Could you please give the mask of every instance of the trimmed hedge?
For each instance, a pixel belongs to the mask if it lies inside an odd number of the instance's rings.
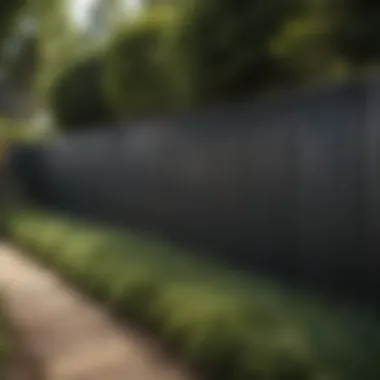
[[[6,368],[8,364],[9,359],[12,348],[9,330],[9,326],[7,320],[0,310],[0,379],[5,379]]]
[[[49,100],[52,114],[58,126],[65,131],[76,131],[79,129],[91,129],[99,124],[112,122],[116,120],[114,113],[109,104],[104,92],[102,80],[103,72],[103,54],[97,53],[81,59],[73,63],[63,71],[55,80],[49,91]]]
[[[10,219],[9,228],[13,240],[59,271],[95,297],[102,300],[119,313],[147,327],[169,345],[187,361],[201,370],[209,378],[243,380],[247,379],[266,380],[356,380],[360,378],[378,380],[380,376],[380,328],[377,319],[368,312],[327,308],[322,301],[304,295],[291,293],[261,279],[250,279],[207,260],[196,258],[178,247],[150,238],[117,230],[113,230],[47,213],[30,210],[13,214]]]
[[[165,113],[179,105],[180,96],[178,80],[173,74],[173,64],[171,64],[171,54],[166,42],[166,35],[171,28],[175,14],[172,9],[165,7],[158,7],[148,12],[145,12],[134,21],[130,21],[113,36],[105,54],[104,65],[104,85],[110,104],[114,105],[116,113],[121,116],[134,117]]]

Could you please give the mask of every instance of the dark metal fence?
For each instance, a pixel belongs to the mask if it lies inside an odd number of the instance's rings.
[[[229,105],[223,108],[173,117],[165,120],[145,122],[117,130],[74,135],[43,145],[27,158],[15,151],[11,161],[15,175],[32,196],[52,205],[103,220],[159,230],[164,233],[215,248],[215,254],[229,259],[246,268],[272,271],[305,283],[352,294],[364,294],[376,298],[379,284],[380,242],[380,79],[373,78],[353,83],[333,85],[312,91],[296,91],[265,100]]]

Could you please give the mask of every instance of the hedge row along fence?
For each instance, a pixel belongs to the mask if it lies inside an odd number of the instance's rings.
[[[114,230],[48,213],[34,210],[12,213],[9,222],[9,232],[13,240],[48,265],[53,267],[90,294],[101,300],[118,313],[148,328],[190,364],[212,379],[262,380],[356,380],[360,378],[378,380],[380,376],[380,328],[376,317],[368,312],[327,307],[323,301],[286,291],[262,279],[247,279],[240,274],[187,254],[184,249],[163,242],[123,231]]]
[[[9,362],[12,349],[13,350],[10,329],[11,331],[8,321],[6,317],[0,308],[0,380],[6,379],[6,369]],[[0,298],[0,304],[2,301]]]

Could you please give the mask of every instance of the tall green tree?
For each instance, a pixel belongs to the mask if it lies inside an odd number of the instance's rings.
[[[231,0],[187,0],[181,8],[178,23],[173,39],[178,56],[178,62],[185,68],[184,73],[189,76],[188,82],[191,86],[194,97],[201,101],[209,99],[215,100],[226,99],[245,93],[255,91],[271,81],[276,81],[279,71],[270,55],[269,42],[279,31],[286,20],[299,10],[299,0],[245,0],[241,1]]]
[[[127,24],[115,34],[106,51],[104,66],[104,86],[111,103],[118,114],[127,117],[133,117],[164,112],[168,112],[179,101],[178,83],[171,69],[172,63],[169,58],[170,54],[165,37],[166,30],[171,27],[174,14],[166,9],[157,8],[143,13],[132,22]]]
[[[3,41],[0,58],[1,80],[0,84],[2,93],[6,92],[9,95],[3,99],[2,106],[2,111],[13,117],[21,117],[32,112],[34,95],[33,91],[34,79],[37,68],[37,56],[36,25],[30,1],[25,1],[24,6],[19,9],[12,22]]]
[[[271,42],[271,51],[283,68],[291,76],[293,80],[299,83],[320,81],[323,80],[329,81],[338,77],[345,77],[348,73],[348,66],[337,50],[334,41],[339,15],[337,4],[330,0],[304,0],[299,12],[293,17],[286,21],[278,34]]]
[[[12,27],[19,13],[28,1],[26,0],[2,0],[0,3],[0,43],[2,43],[7,36],[9,31]]]
[[[335,38],[337,50],[359,70],[372,63],[380,60],[380,2],[368,0],[335,0],[333,3],[338,11],[337,14],[337,25]]]
[[[47,95],[49,88],[56,77],[80,52],[80,48],[78,45],[78,33],[74,22],[70,16],[69,7],[69,2],[66,0],[36,0],[36,12],[38,23],[38,31],[39,73],[36,84],[38,89],[38,92],[43,102]]]
[[[2,52],[1,67],[5,75],[15,84],[24,87],[32,85],[33,78],[37,68],[38,55],[37,48],[36,21],[34,17],[30,12],[29,8],[25,7],[14,24],[4,44]]]

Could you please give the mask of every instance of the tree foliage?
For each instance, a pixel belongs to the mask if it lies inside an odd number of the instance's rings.
[[[105,98],[102,85],[101,74],[103,62],[101,55],[95,54],[83,59],[69,65],[55,81],[49,92],[50,106],[56,122],[61,128],[67,131],[83,128],[93,128],[97,123],[113,121],[113,113],[108,106],[108,102]]]
[[[78,58],[79,52],[84,49],[77,44],[78,38],[73,21],[70,16],[67,0],[39,0],[36,7],[36,17],[38,21],[38,36],[39,71],[36,83],[38,93],[42,103],[46,101],[50,87],[63,69]]]
[[[172,22],[172,13],[161,9],[147,13],[131,23],[127,23],[125,27],[117,32],[106,54],[105,73],[105,84],[110,100],[115,106],[116,110],[123,115],[133,116],[142,114],[158,112],[169,109],[175,100],[175,83],[171,77],[169,61],[169,53],[165,41],[165,32]]]
[[[374,2],[353,0],[184,0],[180,2],[161,2],[160,6],[149,3],[136,19],[125,15],[115,18],[120,12],[121,0],[105,2],[97,1],[92,19],[91,36],[79,38],[67,13],[67,0],[39,0],[36,15],[38,22],[37,48],[33,47],[38,53],[38,82],[40,93],[48,96],[56,119],[62,125],[71,125],[76,128],[81,124],[110,120],[116,113],[118,117],[133,117],[168,112],[188,104],[192,106],[250,95],[290,82],[297,83],[325,80],[349,75],[351,66],[362,68],[377,62],[380,56],[378,41],[380,34],[380,6]],[[105,53],[79,59],[98,35],[107,36],[97,46],[105,49]],[[123,18],[122,28],[114,30]]]
[[[27,0],[1,0],[0,5],[0,45],[4,41],[13,25],[19,13],[22,9],[27,3]]]
[[[335,3],[339,13],[337,13],[336,28],[336,33],[335,37],[337,49],[344,57],[358,67],[362,67],[372,62],[380,60],[380,46],[379,42],[380,34],[380,3],[375,1],[367,0],[336,0]]]
[[[26,87],[34,85],[33,81],[37,70],[38,56],[38,42],[34,33],[23,33],[20,31],[16,31],[16,33],[13,37],[10,42],[12,49],[3,55],[2,66],[3,71],[10,81],[17,86]]]
[[[195,0],[186,2],[181,10],[177,28],[173,37],[175,49],[178,53],[178,61],[184,65],[192,83],[195,96],[201,100],[212,98],[228,98],[237,94],[253,91],[276,76],[276,68],[271,56],[269,47],[270,41],[279,31],[286,20],[299,9],[297,0],[262,1],[256,0],[235,1],[237,0],[213,0],[207,1]]]
[[[295,16],[288,19],[284,24],[280,31],[271,42],[271,50],[281,66],[291,77],[293,81],[299,83],[319,81],[322,79],[330,80],[347,75],[347,66],[334,45],[334,41],[336,30],[336,19],[335,7],[328,1],[319,0],[306,3]]]

